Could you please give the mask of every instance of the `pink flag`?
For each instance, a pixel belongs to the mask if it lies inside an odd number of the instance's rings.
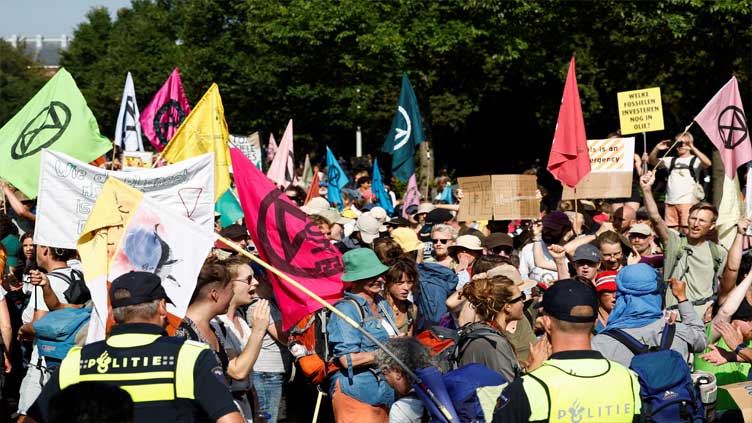
[[[417,180],[415,174],[412,174],[409,179],[406,191],[403,200],[402,216],[405,218],[409,218],[407,210],[411,205],[419,206],[421,197],[417,184]]]
[[[293,148],[293,122],[291,118],[279,145],[279,149],[272,162],[267,172],[267,177],[276,183],[276,185],[286,187],[293,182],[295,176]]]
[[[308,218],[306,214],[295,205],[278,189],[237,149],[230,149],[233,170],[239,199],[246,218],[246,225],[253,241],[262,259],[332,304],[343,296],[343,284],[341,280],[343,269],[341,254]],[[270,272],[270,277],[276,298],[282,311],[283,330],[287,330],[307,314],[318,310],[323,307],[316,301]]]
[[[274,134],[270,134],[269,141],[266,152],[267,153],[266,160],[269,164],[270,163],[272,162],[277,152],[278,148],[278,146],[273,135]]]
[[[563,184],[573,188],[591,171],[585,128],[576,78],[575,69],[575,58],[572,56],[567,75],[563,95],[547,168],[552,175]]]
[[[732,77],[730,81],[718,92],[694,119],[699,125],[719,151],[724,165],[726,175],[733,180],[736,175],[738,167],[752,160],[752,145],[749,139],[749,133],[736,78]]]
[[[191,112],[181,81],[178,68],[175,68],[140,116],[140,121],[143,133],[158,151],[162,151],[175,133],[178,127]]]

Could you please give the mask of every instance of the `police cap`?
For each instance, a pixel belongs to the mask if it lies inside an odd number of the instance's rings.
[[[144,303],[163,298],[169,303],[174,304],[167,295],[161,284],[161,278],[154,273],[138,271],[133,271],[120,276],[113,281],[110,290],[110,303],[113,308]],[[127,290],[130,294],[130,298],[114,299],[114,294],[117,289],[122,289]]]

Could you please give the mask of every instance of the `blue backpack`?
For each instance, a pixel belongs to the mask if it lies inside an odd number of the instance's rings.
[[[692,380],[689,366],[680,353],[671,349],[676,327],[672,324],[666,324],[662,336],[660,346],[652,347],[643,344],[627,333],[619,329],[613,329],[602,332],[620,342],[632,351],[634,355],[629,368],[638,375],[640,386],[640,396],[642,401],[641,416],[644,422],[686,422],[703,421],[704,412],[699,393]]]
[[[35,331],[39,356],[44,357],[48,368],[56,368],[74,345],[77,333],[86,325],[90,319],[92,311],[91,307],[85,307],[81,308],[65,308],[53,311],[48,313],[32,324]]]

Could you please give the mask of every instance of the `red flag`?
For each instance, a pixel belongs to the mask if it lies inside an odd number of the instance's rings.
[[[343,285],[341,278],[343,267],[341,254],[308,218],[305,213],[296,206],[257,169],[239,149],[230,149],[233,170],[239,198],[246,220],[247,228],[262,259],[332,304],[343,296]],[[323,308],[320,304],[296,288],[285,283],[276,274],[270,273],[270,277],[276,298],[282,312],[283,330],[287,330],[307,314]]]
[[[555,178],[569,187],[574,188],[580,180],[588,174],[591,170],[584,123],[575,72],[575,57],[571,58],[565,85],[556,128],[547,168]]]
[[[319,183],[319,172],[316,167],[314,170],[314,176],[308,191],[304,204],[306,204],[314,198],[320,196],[319,192],[320,188]]]
[[[749,139],[749,133],[736,78],[732,77],[730,81],[717,93],[695,118],[696,121],[719,151],[724,165],[726,175],[733,180],[736,175],[738,167],[752,160],[752,146]]]

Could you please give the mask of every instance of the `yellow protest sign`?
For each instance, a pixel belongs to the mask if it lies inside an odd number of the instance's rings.
[[[660,87],[622,92],[617,93],[617,97],[620,121],[621,133],[622,135],[663,130],[664,127]]]

